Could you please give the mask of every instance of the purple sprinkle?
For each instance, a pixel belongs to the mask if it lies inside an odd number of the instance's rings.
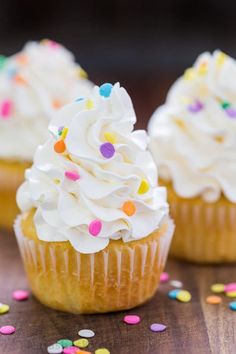
[[[100,151],[103,156],[104,157],[108,159],[112,157],[115,153],[115,149],[113,145],[114,144],[112,144],[108,142],[103,144],[100,147]]]
[[[152,325],[151,323],[150,329],[151,331],[156,332],[162,332],[166,330],[167,326],[163,325],[164,324],[153,323]]]
[[[202,110],[204,106],[203,105],[200,101],[196,100],[198,101],[196,101],[192,104],[188,106],[188,110],[193,113],[197,113],[201,111]]]
[[[230,118],[236,118],[236,110],[232,108],[227,108],[225,111]]]

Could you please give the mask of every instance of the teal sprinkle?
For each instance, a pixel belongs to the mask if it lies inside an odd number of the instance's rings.
[[[83,98],[85,97],[80,97],[76,99],[75,102],[79,102],[85,99]]]
[[[225,101],[224,100],[221,104],[221,107],[224,109],[226,109],[230,107],[230,103]]]
[[[104,84],[100,86],[99,91],[100,95],[106,98],[108,98],[111,94],[111,93],[113,86],[111,83],[104,83]]]
[[[3,55],[0,55],[0,70],[3,69],[6,63],[7,59],[7,57]]]

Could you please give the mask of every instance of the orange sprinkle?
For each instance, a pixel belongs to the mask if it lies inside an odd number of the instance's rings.
[[[66,146],[64,140],[59,140],[54,144],[54,148],[55,152],[59,153],[63,153],[66,149]]]
[[[62,107],[62,102],[60,100],[56,99],[52,101],[52,104],[55,109],[58,109]]]
[[[20,75],[16,74],[14,77],[15,82],[18,84],[24,85],[27,84],[26,80]]]
[[[122,209],[124,212],[125,213],[129,216],[130,216],[134,215],[136,211],[136,207],[134,203],[131,201],[126,201],[123,205]]]
[[[220,304],[222,302],[222,298],[216,295],[211,295],[206,298],[206,302],[209,304]]]
[[[24,65],[28,63],[28,57],[24,54],[21,54],[17,55],[16,59],[19,64]]]

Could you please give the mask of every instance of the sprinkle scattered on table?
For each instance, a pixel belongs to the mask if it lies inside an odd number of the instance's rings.
[[[139,323],[140,323],[141,319],[138,315],[126,315],[125,317],[124,315],[123,321],[127,324],[131,325],[135,325]]]
[[[86,338],[83,338],[79,339],[73,342],[74,346],[76,346],[80,348],[84,348],[88,346],[89,342]]]
[[[170,283],[171,286],[177,288],[182,288],[183,287],[183,283],[181,281],[177,280],[171,280]]]
[[[64,348],[63,351],[64,354],[76,354],[78,352],[78,348],[74,346],[71,346]]]
[[[232,311],[236,311],[236,301],[231,302],[229,303],[229,307]]]
[[[0,315],[2,315],[8,313],[10,308],[9,305],[0,303]]]
[[[71,340],[67,339],[61,339],[56,342],[59,344],[64,348],[69,347],[73,345],[73,342]]]
[[[189,291],[185,290],[180,290],[176,297],[180,302],[184,302],[185,303],[190,302],[191,298],[191,295]]]
[[[225,288],[225,285],[220,283],[215,283],[217,284],[213,284],[211,287],[211,291],[214,293],[223,293]]]
[[[63,348],[60,344],[56,343],[54,344],[53,344],[47,348],[47,352],[50,354],[59,354],[63,352]]]
[[[168,297],[172,299],[177,299],[177,297],[178,293],[182,290],[176,289],[172,290],[168,292]]]
[[[83,329],[78,332],[79,336],[86,338],[91,338],[95,336],[95,335],[94,331],[93,331],[89,329]]]
[[[110,354],[110,351],[108,349],[104,348],[100,348],[96,350],[95,353],[96,354]]]
[[[211,295],[206,298],[206,302],[209,304],[220,304],[222,302],[222,298],[219,296],[215,295]]]
[[[161,283],[165,283],[169,281],[170,278],[168,273],[167,272],[163,272],[160,277],[160,281]]]
[[[165,331],[167,327],[165,326],[167,325],[157,323],[153,323],[152,325],[151,323],[150,330],[153,332],[161,332]]]
[[[16,330],[15,327],[14,327],[10,325],[7,325],[0,328],[0,333],[4,335],[10,335],[14,333],[15,333]]]
[[[29,292],[25,290],[15,290],[12,295],[13,299],[17,301],[23,301],[28,300],[29,296]]]

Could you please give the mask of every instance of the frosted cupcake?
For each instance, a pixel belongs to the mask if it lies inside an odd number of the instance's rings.
[[[18,212],[15,201],[15,195],[17,188],[23,181],[25,169],[31,165],[34,153],[37,146],[45,141],[48,135],[47,127],[50,118],[53,112],[79,95],[88,93],[92,86],[85,77],[85,73],[75,61],[73,55],[62,46],[52,41],[45,40],[39,43],[35,42],[30,42],[24,47],[22,51],[8,58],[1,56],[0,59],[0,227],[11,227],[15,217]]]
[[[167,187],[171,211],[177,225],[174,239],[171,250],[171,255],[190,261],[215,263],[236,261],[236,120],[236,61],[219,51],[215,51],[212,55],[204,52],[197,60],[193,67],[186,70],[183,76],[172,86],[167,97],[166,103],[155,112],[150,121],[148,129],[151,137],[150,147],[159,169],[159,173],[163,184]]]
[[[26,171],[26,180],[17,193],[18,204],[22,212],[15,225],[16,234],[28,279],[34,294],[42,303],[55,309],[77,313],[90,313],[114,311],[131,308],[144,302],[154,294],[158,286],[160,275],[164,268],[173,230],[173,225],[168,216],[168,205],[166,201],[166,188],[157,186],[157,171],[151,155],[147,150],[147,134],[143,131],[132,131],[136,118],[130,98],[125,90],[117,82],[114,86],[107,84],[94,88],[91,94],[85,98],[79,98],[73,103],[64,107],[56,114],[49,127],[51,136],[46,143],[37,149],[32,168]]]

